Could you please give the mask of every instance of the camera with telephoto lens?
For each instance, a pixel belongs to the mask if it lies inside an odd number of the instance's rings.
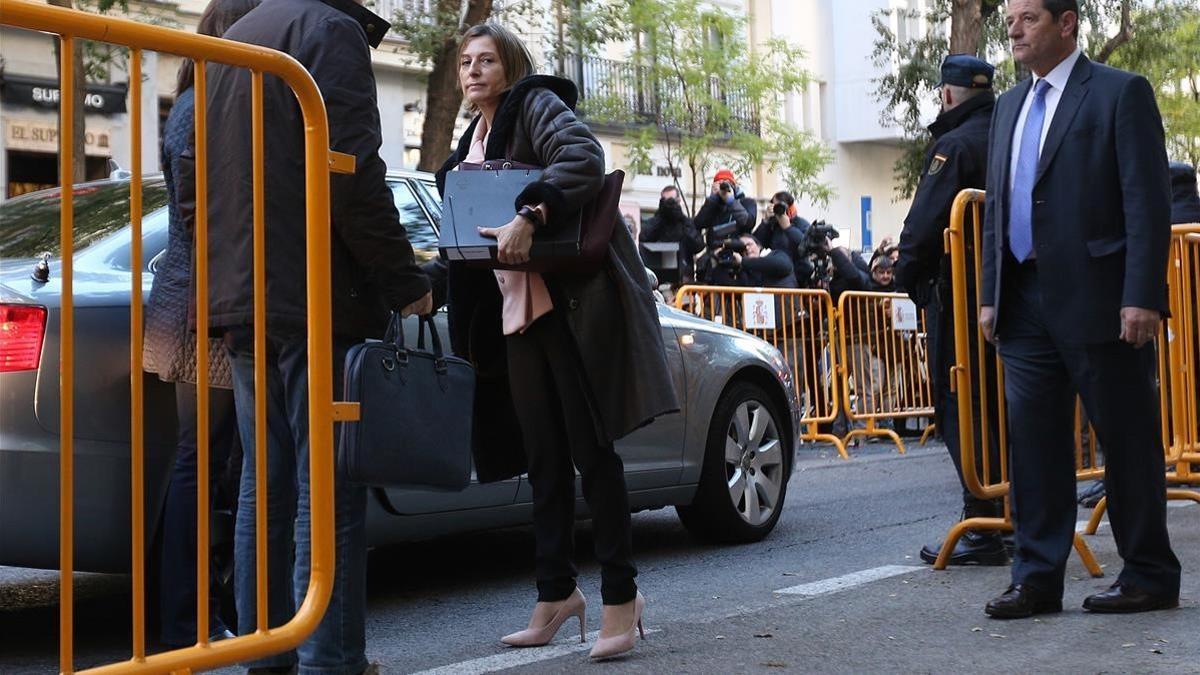
[[[776,202],[772,208],[773,215],[778,217],[786,214],[788,209],[787,203],[780,202]]]
[[[706,236],[707,242],[705,254],[697,263],[697,277],[705,283],[711,283],[713,279],[713,272],[718,269],[724,269],[736,278],[738,267],[734,260],[734,253],[745,254],[745,244],[740,240],[741,235],[747,233],[735,221],[731,221],[726,223],[706,229]]]
[[[721,181],[719,185],[719,190],[722,192],[733,192],[733,185],[728,181]]]
[[[797,280],[803,285],[810,288],[823,288],[827,289],[834,276],[835,268],[828,252],[832,249],[831,240],[838,238],[839,234],[836,228],[821,219],[812,223],[806,232],[804,241],[800,246],[800,254],[809,261],[812,267],[812,273],[809,280]]]

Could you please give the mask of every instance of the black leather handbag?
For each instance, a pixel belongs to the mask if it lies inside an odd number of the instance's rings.
[[[345,360],[344,400],[360,404],[360,420],[342,424],[338,459],[339,467],[350,480],[367,486],[427,490],[461,491],[470,483],[475,379],[473,368],[467,361],[444,353],[439,335],[431,317],[421,317],[417,348],[406,348],[401,317],[394,313],[383,341],[371,341],[351,347]],[[432,351],[425,350],[425,330],[429,332]]]

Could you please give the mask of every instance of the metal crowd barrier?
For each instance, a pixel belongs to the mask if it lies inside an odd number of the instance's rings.
[[[843,440],[835,435],[821,432],[818,426],[833,422],[839,415],[838,356],[834,347],[837,323],[836,314],[829,294],[824,290],[768,289],[685,285],[675,295],[675,306],[701,317],[744,331],[769,342],[779,350],[791,368],[798,398],[803,406],[801,440],[831,442],[843,458],[849,458]]]
[[[60,671],[74,673],[73,577],[74,511],[73,415],[74,385],[73,218],[72,181],[73,117],[77,112],[71,93],[76,76],[72,56],[82,39],[103,42],[129,48],[130,116],[132,141],[130,195],[132,293],[130,336],[131,435],[132,659],[86,671],[90,673],[169,673],[214,668],[293,649],[316,628],[329,602],[334,577],[333,422],[357,418],[354,405],[333,402],[330,264],[329,171],[353,172],[353,158],[330,152],[326,109],[320,93],[308,72],[291,57],[273,50],[115,18],[19,0],[0,0],[0,25],[58,35],[60,42],[60,102],[61,260],[60,449]],[[193,647],[147,655],[145,631],[145,530],[142,359],[142,181],[141,113],[143,51],[172,53],[195,60],[196,205],[195,230],[198,425],[197,430],[197,641]],[[218,642],[209,642],[209,562],[208,303],[205,65],[213,61],[252,70],[254,221],[257,510],[257,580],[258,624],[256,633]],[[303,113],[305,131],[308,342],[312,567],[306,597],[294,617],[281,627],[267,625],[266,462],[266,337],[262,79],[268,73],[289,84]]]
[[[983,250],[981,219],[985,193],[980,190],[963,190],[957,197],[952,208],[950,225],[945,234],[946,248],[951,257],[952,281],[955,324],[954,331],[955,356],[951,374],[954,392],[958,399],[958,408],[963,479],[971,493],[981,499],[1004,499],[1003,517],[976,517],[963,520],[949,530],[934,566],[938,570],[944,569],[958,540],[968,530],[1008,532],[1013,530],[1009,500],[1007,437],[1004,398],[1004,375],[1002,361],[997,357],[996,388],[981,387],[979,407],[973,402],[971,362],[984,363],[985,340],[980,325],[968,326],[968,301],[980,305],[981,284],[976,284],[976,297],[968,299],[968,265],[972,265],[976,280],[982,276],[982,259],[968,252]],[[991,454],[987,434],[982,434],[981,462],[976,461],[974,421],[978,416],[982,428],[987,428],[990,396],[995,396],[999,413],[999,472],[990,467]],[[1085,453],[1077,431],[1077,478],[1095,478],[1104,474],[1093,446]],[[1074,547],[1091,576],[1103,576],[1102,570],[1083,538],[1077,533],[1074,539]],[[971,330],[975,331],[976,354],[971,353]],[[1081,429],[1079,409],[1077,405],[1077,429]],[[998,480],[989,480],[991,475],[999,475]]]
[[[844,410],[849,421],[865,421],[865,428],[850,429],[844,439],[846,443],[858,436],[887,436],[895,443],[900,453],[906,452],[904,444],[894,429],[878,426],[879,420],[897,420],[912,417],[932,417],[934,413],[924,313],[915,311],[910,317],[898,319],[896,310],[913,307],[906,295],[898,293],[844,292],[838,300],[839,369],[841,377]]]
[[[1200,504],[1200,491],[1175,486],[1196,485],[1200,480],[1200,424],[1197,412],[1200,395],[1200,369],[1196,366],[1200,358],[1200,312],[1197,308],[1200,286],[1200,225],[1180,225],[1173,228],[1168,272],[1169,306],[1171,314],[1166,320],[1157,340],[1159,363],[1160,409],[1168,487],[1167,500],[1189,500]],[[1084,531],[1090,535],[1096,532],[1107,508],[1107,497],[1098,502]]]

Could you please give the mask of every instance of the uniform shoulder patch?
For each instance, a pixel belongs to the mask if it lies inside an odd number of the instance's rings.
[[[946,155],[940,154],[935,154],[929,165],[928,171],[928,175],[935,175],[942,170],[949,158]]]

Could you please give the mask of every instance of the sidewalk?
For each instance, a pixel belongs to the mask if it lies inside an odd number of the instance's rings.
[[[654,633],[614,670],[624,673],[935,672],[1007,673],[1018,672],[1123,672],[1200,673],[1200,507],[1171,507],[1168,514],[1174,546],[1185,568],[1180,609],[1134,615],[1093,615],[1080,609],[1083,598],[1110,585],[1120,564],[1108,524],[1087,540],[1108,574],[1102,579],[1090,579],[1074,555],[1069,563],[1064,612],[1016,622],[987,619],[982,610],[987,600],[1004,590],[1009,582],[1009,568],[968,567],[937,572],[913,559],[795,587],[792,593],[775,592],[775,603],[760,607],[748,607],[724,617],[666,626],[655,625],[652,604],[645,623]],[[582,665],[578,654],[517,669],[513,672],[562,672]],[[789,588],[789,578],[780,578],[778,588]]]

